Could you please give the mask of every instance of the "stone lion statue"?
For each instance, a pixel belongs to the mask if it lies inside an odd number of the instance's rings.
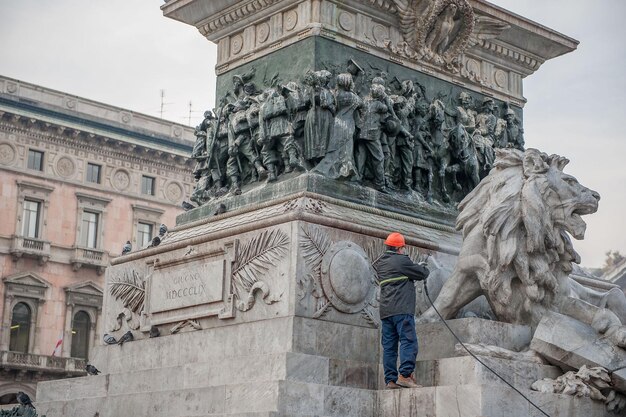
[[[589,325],[620,347],[626,346],[626,302],[626,297],[619,289],[603,292],[592,290],[579,284],[569,277],[573,262],[580,263],[580,258],[572,246],[570,236],[579,240],[584,238],[586,224],[580,216],[596,212],[600,197],[598,193],[583,186],[574,177],[562,171],[569,160],[557,155],[547,155],[535,149],[529,149],[524,152],[514,149],[496,149],[497,156],[494,167],[486,178],[460,203],[456,227],[462,231],[464,239],[455,268],[433,304],[445,319],[453,318],[460,309],[481,295],[485,295],[498,320],[510,323],[529,325],[534,330],[547,311],[553,311],[573,318]],[[439,320],[432,307],[419,318],[422,322]]]

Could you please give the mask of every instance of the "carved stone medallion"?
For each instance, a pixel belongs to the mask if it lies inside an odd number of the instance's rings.
[[[232,37],[231,42],[231,50],[232,54],[236,55],[236,54],[240,53],[243,47],[243,37],[240,35],[236,35]]]
[[[10,94],[14,94],[16,93],[18,89],[18,85],[16,83],[12,82],[8,82],[6,88],[7,92]]]
[[[378,24],[373,27],[372,32],[374,40],[378,42],[382,42],[386,39],[388,38],[388,31],[386,27],[380,24]]]
[[[341,241],[332,245],[324,255],[321,268],[321,283],[325,294],[336,309],[345,313],[357,313],[364,309],[376,288],[372,284],[375,273],[364,250],[357,244],[347,241]]]
[[[120,112],[120,118],[122,122],[126,124],[130,123],[132,119],[132,115],[128,112]]]
[[[259,24],[256,29],[257,39],[258,43],[262,43],[266,42],[269,37],[270,29],[270,25],[266,22],[262,22],[264,23]]]
[[[174,182],[172,182],[167,185],[165,194],[168,200],[174,203],[177,203],[181,198],[183,194],[183,191],[180,185]]]
[[[290,31],[294,29],[297,24],[298,20],[298,15],[296,11],[295,10],[291,10],[286,12],[285,13],[283,18],[284,22],[284,29],[288,31]]]
[[[338,22],[340,27],[344,30],[349,32],[353,30],[354,28],[354,17],[349,13],[345,12],[341,12],[338,17]]]
[[[130,176],[126,171],[122,170],[118,170],[113,174],[112,179],[112,184],[117,190],[122,191],[126,190],[130,184]]]
[[[496,70],[494,76],[495,82],[499,88],[506,88],[508,83],[508,78],[506,72],[502,70]]]
[[[13,163],[15,159],[16,153],[16,152],[13,146],[8,143],[1,143],[0,146],[0,164],[4,165],[8,165]]]
[[[58,175],[65,178],[70,178],[75,172],[75,164],[70,158],[66,157],[61,157],[56,164],[56,170]]]

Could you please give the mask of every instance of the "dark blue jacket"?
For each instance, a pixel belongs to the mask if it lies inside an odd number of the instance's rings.
[[[379,311],[381,319],[400,314],[409,314],[414,315],[416,306],[415,281],[420,281],[425,279],[429,276],[429,271],[426,267],[413,263],[407,255],[398,253],[391,251],[387,251],[381,258],[377,264],[378,280],[380,288],[380,304]]]

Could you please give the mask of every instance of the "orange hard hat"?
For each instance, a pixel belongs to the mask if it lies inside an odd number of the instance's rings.
[[[402,234],[396,232],[392,232],[387,238],[384,243],[385,245],[393,247],[401,247],[405,246],[405,240]]]

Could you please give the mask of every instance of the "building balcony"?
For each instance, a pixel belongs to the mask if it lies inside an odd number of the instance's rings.
[[[12,238],[11,249],[10,251],[15,261],[23,256],[36,258],[42,265],[46,263],[50,257],[50,243],[51,242],[39,239],[13,235]]]
[[[6,370],[29,371],[43,373],[53,373],[74,376],[86,375],[85,367],[86,365],[86,360],[77,358],[65,358],[10,351],[0,351],[0,369]]]
[[[79,247],[75,247],[73,257],[72,255],[71,261],[73,268],[76,271],[83,267],[91,267],[97,269],[98,275],[104,273],[105,269],[109,264],[109,256],[107,251],[99,249]]]

